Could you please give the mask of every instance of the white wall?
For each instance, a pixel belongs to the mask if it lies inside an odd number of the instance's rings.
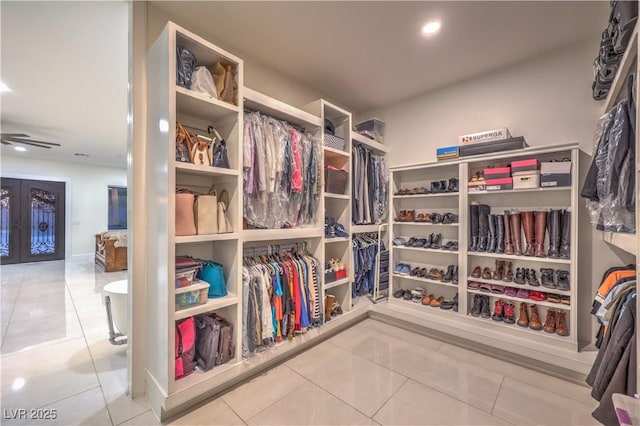
[[[107,189],[109,185],[127,186],[127,173],[126,169],[62,162],[31,159],[27,157],[3,155],[2,162],[2,177],[11,177],[62,181],[66,181],[66,195],[68,208],[66,226],[67,244],[66,257],[68,261],[74,256],[78,259],[88,256],[92,259],[95,251],[95,234],[107,230],[108,218],[108,204]]]
[[[597,118],[603,114],[601,103],[592,100],[590,89],[593,76],[591,65],[598,49],[598,39],[594,39],[472,79],[428,93],[423,94],[391,106],[362,114],[359,118],[380,117],[386,124],[385,143],[392,148],[389,156],[391,165],[402,165],[436,160],[436,147],[457,145],[458,135],[507,126],[513,135],[524,136],[530,146],[542,146],[579,141],[581,149],[590,154],[593,149],[593,135]],[[595,333],[595,322],[589,314],[591,301],[604,271],[610,266],[632,262],[632,258],[620,250],[612,248],[601,240],[602,236],[588,223],[585,208],[580,208],[580,284],[579,316],[582,325],[580,339],[587,343]],[[580,158],[581,184],[592,158],[585,154]]]

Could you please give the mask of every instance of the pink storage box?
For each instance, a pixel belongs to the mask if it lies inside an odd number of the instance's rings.
[[[507,178],[491,179],[489,180],[485,179],[486,185],[486,190],[491,191],[504,190],[513,189],[513,178],[509,177]]]
[[[511,169],[512,173],[515,173],[527,171],[533,171],[540,170],[541,164],[537,159],[533,158],[529,159],[514,161],[511,164]]]
[[[503,168],[484,168],[484,174],[485,180],[497,179],[502,178],[506,178],[511,177],[511,167],[505,167]]]

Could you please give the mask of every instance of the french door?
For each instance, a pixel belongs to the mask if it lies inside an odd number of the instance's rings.
[[[22,179],[1,178],[0,186],[0,264],[6,264],[58,260],[64,259],[65,253],[65,183]]]

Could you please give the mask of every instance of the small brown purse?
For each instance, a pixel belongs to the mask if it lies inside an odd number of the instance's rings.
[[[176,123],[176,155],[175,157],[176,161],[185,162],[192,162],[191,152],[194,143],[193,139],[195,135],[190,134],[184,127],[181,123]]]

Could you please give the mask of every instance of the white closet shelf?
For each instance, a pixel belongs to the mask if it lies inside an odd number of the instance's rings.
[[[378,224],[362,225],[358,225],[352,224],[351,227],[351,232],[354,233],[366,233],[379,232],[380,226],[382,225],[386,225],[386,223],[384,224]]]
[[[344,157],[348,158],[351,154],[346,151],[340,150],[341,149],[332,148],[329,146],[323,146],[322,148],[324,151],[324,155],[326,158],[339,157]]]
[[[312,127],[313,128],[319,128],[323,125],[321,118],[287,104],[251,89],[243,87],[244,103],[244,107],[253,110],[259,111],[274,118],[286,121],[297,126],[304,128]]]
[[[394,299],[389,299],[391,304],[400,307],[404,309],[408,309],[426,315],[444,315],[445,317],[453,315],[455,316],[459,315],[459,313],[450,309],[446,310],[439,307],[432,307],[429,305],[424,305],[408,300],[393,298]]]
[[[374,140],[367,137],[356,132],[352,132],[352,140],[380,153],[388,153],[390,148]]]
[[[557,289],[552,289],[540,286],[533,286],[526,284],[517,284],[513,282],[507,282],[499,280],[476,278],[470,276],[467,278],[467,282],[473,281],[476,282],[494,285],[498,285],[506,287],[512,287],[518,289],[522,288],[531,291],[537,291],[546,293],[550,293],[559,295],[570,296],[571,291],[565,291]]]
[[[438,249],[424,248],[415,247],[399,246],[394,246],[394,250],[410,251],[425,252],[430,253],[453,254],[458,255],[458,250],[454,251]]]
[[[334,237],[332,238],[325,238],[325,243],[333,243],[346,242],[350,242],[350,237]]]
[[[239,233],[221,233],[219,234],[207,234],[203,235],[183,236],[175,236],[175,243],[178,244],[193,243],[215,241],[222,241],[235,240],[239,238]]]
[[[627,89],[627,78],[632,69],[634,63],[637,56],[638,40],[638,24],[637,22],[624,54],[618,67],[617,73],[613,81],[604,104],[604,111],[607,112],[615,105],[619,97],[620,92]]]
[[[530,305],[534,305],[545,306],[551,308],[568,311],[570,311],[572,306],[559,303],[553,303],[546,301],[536,301],[529,299],[525,299],[511,296],[507,296],[503,294],[498,294],[476,290],[467,289],[467,292],[471,294],[477,294],[486,295],[495,298],[509,300],[517,302],[524,302]],[[515,307],[518,309],[519,305]]]
[[[244,242],[255,241],[287,240],[293,239],[316,238],[320,238],[324,236],[324,228],[320,227],[310,227],[308,228],[296,228],[274,229],[257,229],[243,230],[242,234]]]
[[[469,191],[468,194],[470,196],[488,195],[505,194],[524,193],[531,192],[538,192],[536,193],[545,192],[570,192],[572,187],[545,187],[525,189],[498,190],[494,191],[479,191],[473,192]]]
[[[420,198],[443,197],[457,197],[459,196],[459,192],[448,192],[446,193],[441,193],[421,194],[399,195],[395,195],[394,194],[393,199],[407,199]]]
[[[566,342],[570,341],[571,337],[569,336],[560,336],[554,333],[548,333],[541,330],[537,331],[531,329],[527,327],[518,326],[517,324],[508,324],[501,321],[495,321],[490,318],[475,317],[469,314],[467,317],[474,321],[484,322],[489,327],[494,327],[499,329],[507,327],[530,335],[541,336],[541,337],[559,341]],[[544,318],[540,318],[543,323]],[[571,334],[571,328],[570,331]]]
[[[212,311],[237,304],[239,299],[236,294],[228,293],[227,296],[219,298],[212,299],[208,299],[206,303],[204,304],[180,310],[175,312],[175,321],[189,317]]]
[[[529,256],[524,256],[508,255],[496,253],[484,252],[469,252],[468,255],[474,257],[489,257],[498,260],[516,260],[539,263],[566,264],[571,264],[571,259],[561,259],[545,258]]]
[[[215,167],[202,166],[190,163],[182,162],[173,160],[173,163],[176,169],[176,171],[185,174],[200,176],[239,176],[239,171],[234,169],[229,169],[225,168]]]
[[[430,222],[394,222],[391,224],[396,225],[401,225],[422,226],[452,226],[456,227],[460,224],[457,223],[449,224],[444,224],[440,223],[438,224],[434,224]]]
[[[239,107],[219,100],[202,93],[198,92],[175,85],[176,99],[176,108],[177,112],[200,118],[206,119],[210,121],[216,121],[231,115],[239,113]]]
[[[233,359],[226,363],[215,367],[208,371],[204,371],[197,369],[191,374],[175,381],[175,393],[184,391],[203,382],[207,381],[217,376],[234,369],[242,364]]]
[[[338,199],[343,200],[348,200],[352,197],[349,196],[351,195],[339,194],[328,192],[324,192],[324,196],[328,198]]]
[[[457,284],[448,283],[435,280],[427,279],[409,275],[401,275],[393,272],[392,276],[396,278],[406,279],[425,283],[433,284],[450,287],[457,288],[459,288]]]
[[[637,253],[637,249],[638,243],[636,234],[632,234],[611,232],[602,232],[602,239],[606,242],[623,250],[634,255],[638,254]]]
[[[325,283],[324,289],[326,290],[340,286],[351,282],[351,277],[347,277],[342,279],[327,283]]]

